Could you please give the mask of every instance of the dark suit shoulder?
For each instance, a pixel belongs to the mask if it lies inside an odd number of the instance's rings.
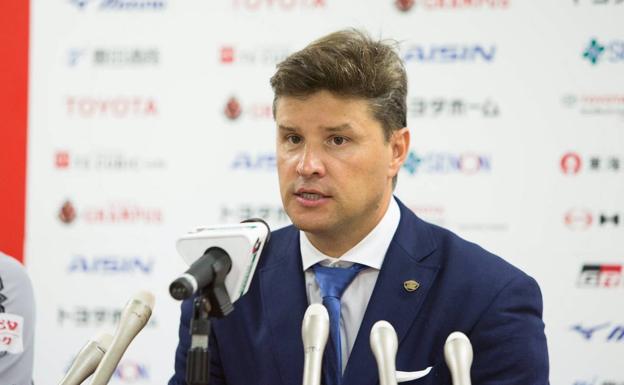
[[[269,240],[265,245],[259,263],[258,268],[262,269],[273,264],[278,263],[280,258],[285,257],[280,251],[287,249],[291,242],[298,242],[298,237],[299,231],[292,225],[291,225],[272,231]]]
[[[479,298],[483,300],[492,299],[505,287],[514,280],[525,281],[531,281],[531,286],[535,284],[533,279],[504,259],[486,250],[477,244],[464,239],[448,229],[427,222],[419,218],[410,210],[400,204],[402,218],[397,234],[396,239],[407,252],[411,254],[420,264],[434,266],[439,269],[437,283],[445,286],[444,292],[451,291],[464,298]]]

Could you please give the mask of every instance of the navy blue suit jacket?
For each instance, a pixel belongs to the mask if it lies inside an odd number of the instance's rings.
[[[443,356],[444,341],[452,331],[461,331],[469,337],[473,346],[474,358],[471,374],[474,385],[548,385],[548,354],[543,322],[541,293],[535,280],[500,258],[440,227],[424,222],[399,202],[401,213],[400,223],[387,252],[363,320],[344,372],[343,385],[375,385],[378,381],[377,367],[369,343],[370,329],[376,321],[385,320],[393,325],[398,335],[397,370],[412,371],[434,366],[426,377],[403,384],[452,384]],[[299,230],[290,226],[274,232],[263,253],[248,293],[235,303],[235,310],[226,318],[214,321],[211,341],[211,385],[300,385],[302,380],[304,355],[301,334],[303,315],[308,305],[299,245]],[[175,375],[170,379],[169,385],[185,385],[186,354],[190,344],[189,327],[192,304],[187,300],[183,305],[175,363]],[[405,291],[403,283],[408,280],[420,282],[420,287],[414,292]]]

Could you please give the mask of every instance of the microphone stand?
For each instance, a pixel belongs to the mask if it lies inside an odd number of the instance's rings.
[[[202,289],[193,301],[193,317],[190,324],[191,344],[187,354],[186,371],[186,381],[188,385],[208,385],[210,374],[210,361],[209,342],[211,323],[211,318],[222,318],[229,314],[234,308],[225,286],[225,279],[231,268],[232,261],[225,251],[218,249],[216,253],[213,248],[214,262],[211,264],[214,278],[211,284]]]

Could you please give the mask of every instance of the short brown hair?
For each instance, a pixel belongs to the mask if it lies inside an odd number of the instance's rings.
[[[327,90],[341,96],[362,98],[369,101],[372,114],[382,125],[386,142],[390,139],[393,131],[406,127],[406,112],[407,78],[403,64],[393,46],[386,42],[372,40],[366,33],[353,29],[348,29],[335,32],[316,40],[303,49],[290,55],[283,61],[277,65],[277,70],[270,82],[274,92],[273,110],[274,116],[277,99],[282,96],[294,96],[305,97],[322,90]]]

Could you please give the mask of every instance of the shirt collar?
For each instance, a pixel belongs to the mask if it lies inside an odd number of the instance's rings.
[[[348,267],[354,263],[358,263],[378,270],[381,268],[385,255],[400,221],[400,210],[396,200],[392,197],[389,206],[381,220],[369,234],[357,244],[339,258],[330,257],[324,254],[311,244],[304,232],[300,230],[300,250],[302,258],[303,271],[308,269],[315,264],[320,262],[324,265],[343,267]]]

